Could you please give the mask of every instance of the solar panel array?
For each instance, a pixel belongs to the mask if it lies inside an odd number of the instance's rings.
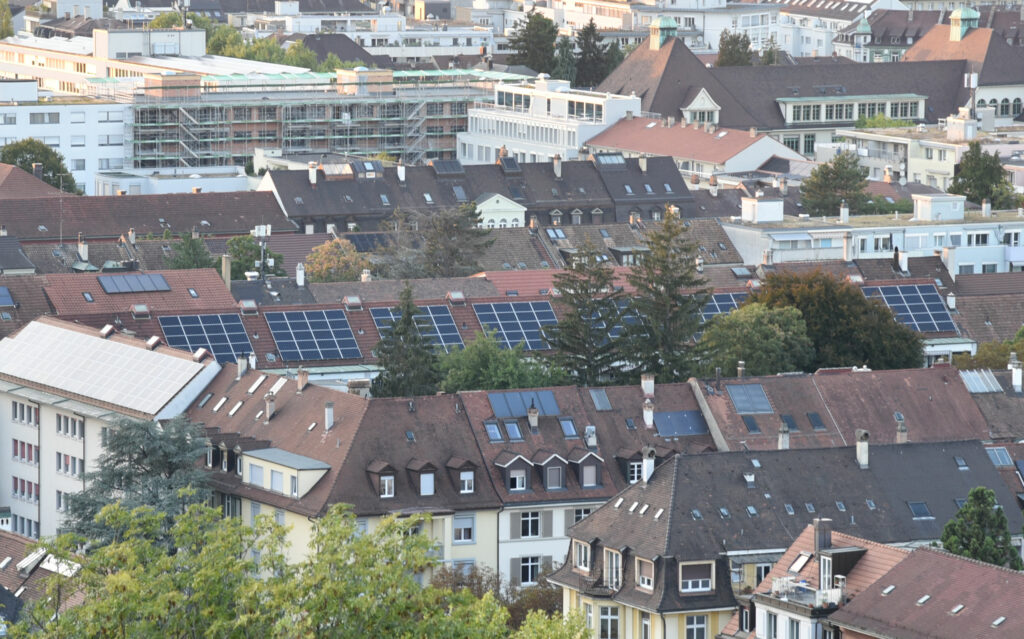
[[[752,383],[750,384],[729,384],[726,388],[738,414],[772,414],[774,411],[761,384]]]
[[[357,359],[362,357],[344,311],[340,309],[330,310],[266,312],[265,316],[281,357],[286,361],[348,359]]]
[[[444,305],[429,306],[419,307],[421,312],[414,317],[421,334],[428,339],[430,343],[442,347],[447,352],[453,349],[461,349],[464,344],[455,322],[448,307]],[[394,322],[401,318],[401,314],[397,308],[371,308],[371,314],[379,333],[383,336],[389,332]]]
[[[473,307],[479,321],[486,331],[496,331],[496,338],[502,348],[511,349],[521,342],[526,350],[541,350],[548,347],[541,333],[541,327],[556,324],[557,320],[550,303],[546,301],[528,302],[476,303]]]
[[[876,287],[864,287],[862,291],[866,297],[882,299],[895,315],[898,321],[920,332],[956,332],[956,327],[943,300],[934,284],[906,284]]]
[[[435,171],[436,175],[441,176],[455,176],[464,174],[464,169],[462,164],[457,160],[432,160],[431,165]]]
[[[717,293],[709,296],[708,301],[702,309],[702,321],[706,322],[710,319],[719,314],[728,313],[740,306],[746,299],[748,294],[744,292],[736,293]]]
[[[353,244],[357,252],[372,252],[387,244],[387,239],[385,234],[381,233],[361,233],[357,234],[346,234],[342,236]]]
[[[116,275],[101,275],[96,277],[104,291],[109,294],[147,292],[171,291],[170,287],[162,274],[118,274]]]
[[[159,318],[166,342],[172,347],[194,352],[201,348],[205,348],[213,353],[218,362],[235,362],[239,358],[248,356],[253,350],[239,314],[209,314],[207,315],[165,316]]]
[[[708,426],[700,411],[695,410],[691,411],[655,412],[653,418],[660,437],[673,437],[704,434],[709,432]]]
[[[536,407],[540,416],[557,416],[560,412],[556,399],[552,391],[512,391],[510,392],[491,392],[487,394],[495,417],[502,418],[516,418],[528,416],[528,411],[531,406]]]

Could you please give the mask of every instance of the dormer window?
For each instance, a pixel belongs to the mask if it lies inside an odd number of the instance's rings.
[[[622,583],[622,555],[618,552],[609,549],[605,549],[604,560],[605,560],[604,573],[605,586],[612,590],[620,590]]]
[[[395,495],[395,475],[381,475],[380,480],[380,498],[393,498]]]
[[[509,473],[509,491],[519,491],[526,490],[526,469],[512,469]]]
[[[630,461],[628,465],[628,480],[631,485],[639,482],[642,476],[642,461]]]
[[[582,467],[582,485],[585,487],[594,487],[598,486],[598,468],[596,464],[587,464]]]
[[[475,488],[475,481],[474,472],[470,470],[471,471],[460,471],[460,494],[470,494],[474,492]]]
[[[712,590],[712,570],[713,564],[709,563],[701,563],[697,564],[680,564],[680,592],[687,593],[706,592]]]
[[[636,572],[637,576],[637,587],[647,590],[653,590],[654,568],[654,562],[637,558]]]
[[[589,572],[591,561],[590,545],[584,542],[573,540],[573,555],[574,567],[585,572]]]
[[[213,447],[208,447],[206,451],[206,467],[211,468],[213,465]]]
[[[236,453],[236,473],[239,477],[243,475],[243,462],[242,457],[240,453]]]
[[[435,494],[435,490],[434,473],[430,472],[425,472],[420,475],[420,496],[431,496]]]
[[[547,490],[556,490],[565,488],[564,474],[564,470],[561,466],[553,465],[545,469],[546,485]]]
[[[221,472],[228,472],[228,454],[226,450],[222,449],[221,452]]]

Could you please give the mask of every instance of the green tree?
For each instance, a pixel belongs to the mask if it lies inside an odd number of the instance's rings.
[[[566,269],[554,276],[554,285],[560,293],[555,302],[561,311],[558,323],[544,328],[544,336],[553,351],[550,358],[553,368],[566,371],[575,385],[588,386],[609,382],[622,356],[619,350],[619,339],[610,339],[610,331],[622,325],[622,311],[627,300],[621,289],[615,290],[615,272],[608,262],[599,260],[601,254],[593,244],[586,242],[566,265]]]
[[[261,247],[253,235],[234,236],[226,241],[228,252],[232,259],[231,276],[233,280],[245,280],[245,272],[259,271],[259,261],[264,260],[266,274],[281,276],[286,275],[283,262],[283,256],[267,249],[261,254]],[[274,259],[274,266],[270,268],[269,263],[270,259]]]
[[[953,363],[957,368],[962,370],[985,369],[1006,369],[1009,359],[1009,355],[1012,349],[1010,342],[986,342],[978,344],[977,350],[974,355],[967,353],[961,353],[953,355]]]
[[[152,20],[147,26],[148,29],[167,29],[181,26],[181,15],[177,12],[167,12],[161,14]],[[193,28],[206,30],[208,34],[216,26],[212,19],[192,12],[188,12],[187,17]]]
[[[746,34],[738,32],[732,33],[727,30],[722,30],[718,45],[719,52],[715,65],[719,67],[734,66],[751,66],[752,53],[750,39]]]
[[[570,38],[563,36],[557,42],[553,69],[551,74],[553,78],[569,81],[571,84],[575,84],[577,63],[574,43]]]
[[[944,526],[941,541],[943,548],[953,554],[1016,570],[1024,570],[1024,566],[1019,553],[1012,543],[1007,519],[1002,507],[997,506],[995,491],[983,486],[977,486],[970,491],[967,501],[953,518]]]
[[[0,40],[14,35],[13,19],[8,0],[0,0]]]
[[[284,64],[312,69],[316,68],[318,65],[316,54],[305,46],[303,42],[299,41],[293,41],[287,49],[282,59]]]
[[[422,248],[423,274],[429,277],[457,277],[471,274],[480,270],[478,261],[495,240],[490,237],[490,229],[480,228],[481,218],[474,203],[467,203],[456,209],[448,209],[435,213],[419,216],[417,225],[422,236]]]
[[[318,62],[314,70],[320,72],[333,72],[339,69],[346,68],[346,64],[333,52],[329,52],[322,62]]]
[[[512,53],[509,57],[509,63],[513,65],[523,65],[538,73],[551,73],[554,67],[554,52],[558,30],[553,21],[532,9],[526,15],[526,19],[517,22],[512,33],[509,37],[508,44]]]
[[[688,240],[688,230],[675,207],[666,207],[664,221],[647,234],[647,248],[626,278],[635,291],[627,310],[629,318],[624,321],[620,351],[633,368],[627,377],[632,378],[644,373],[652,373],[665,382],[685,380],[693,374],[695,363],[693,337],[699,330],[702,307],[706,302],[708,290],[702,277],[696,270],[696,246]]]
[[[353,244],[346,239],[335,238],[323,244],[314,248],[304,263],[306,275],[311,282],[359,281],[364,269],[371,269],[371,261],[356,251]]]
[[[465,390],[494,390],[516,388],[533,388],[560,385],[566,382],[566,376],[560,369],[549,367],[543,362],[534,360],[526,355],[521,344],[511,349],[503,349],[492,332],[476,334],[475,338],[462,349],[454,349],[440,358],[439,367],[443,376],[441,387],[447,394]]]
[[[859,214],[865,209],[868,199],[866,192],[868,170],[860,166],[856,155],[845,151],[835,156],[832,160],[817,166],[801,184],[801,198],[803,211],[813,216],[838,216],[841,204],[844,199],[852,214]]]
[[[768,66],[780,64],[781,58],[781,52],[775,40],[774,36],[771,36],[767,45],[760,55],[759,64],[763,66]]]
[[[186,269],[213,268],[217,267],[217,262],[210,254],[205,242],[199,237],[194,237],[190,234],[183,234],[180,240],[172,246],[173,254],[165,263],[168,269]]]
[[[967,151],[963,154],[948,192],[963,195],[971,202],[981,203],[983,199],[988,199],[994,209],[1006,209],[1016,207],[1021,198],[1014,193],[997,152],[989,153],[981,150],[980,142],[971,142]]]
[[[749,375],[771,375],[779,373],[805,370],[814,358],[813,344],[807,333],[807,328],[799,310],[794,307],[771,308],[759,303],[745,304],[731,313],[718,315],[707,324],[699,345],[703,352],[704,374],[713,374],[717,366],[728,375],[735,374],[738,361],[743,360]]]
[[[230,48],[244,47],[244,43],[241,35],[239,31],[227,25],[217,25],[208,31],[206,49],[208,54],[215,55],[225,55],[225,51]]]
[[[609,45],[606,52],[605,61],[605,69],[604,76],[605,78],[620,65],[625,58],[626,54],[620,47],[617,41],[613,41]]]
[[[68,509],[65,528],[94,542],[108,543],[124,532],[113,530],[95,518],[105,505],[117,502],[128,510],[146,506],[165,515],[163,532],[170,530],[172,517],[182,512],[190,504],[208,500],[207,475],[195,462],[204,457],[208,443],[202,428],[182,416],[162,423],[123,419],[108,427],[107,442],[94,470],[85,474],[85,489],[78,494],[68,494]]]
[[[422,333],[415,319],[420,311],[413,301],[413,290],[408,284],[402,291],[396,313],[398,317],[387,331],[383,333],[374,349],[381,371],[371,382],[371,393],[376,397],[390,397],[424,395],[431,395],[435,393],[441,377],[438,371],[438,357],[435,348]]]
[[[579,86],[586,87],[596,87],[606,76],[609,71],[607,67],[607,45],[602,44],[602,38],[592,17],[587,25],[576,34],[576,46],[579,50],[576,63],[576,81]]]
[[[880,112],[873,116],[869,117],[865,115],[861,115],[856,122],[856,128],[899,128],[912,127],[914,122],[903,120],[888,118],[884,112]]]
[[[750,296],[747,303],[761,303],[771,308],[794,307],[800,311],[814,346],[815,357],[806,370],[812,371],[818,368],[866,365],[873,369],[916,368],[923,364],[923,351],[920,336],[910,328],[896,321],[891,310],[880,300],[867,298],[856,285],[820,271],[809,274],[775,273],[768,276],[761,289]]]
[[[32,138],[27,138],[7,144],[0,149],[0,162],[15,165],[32,175],[32,164],[37,163],[42,163],[42,180],[54,187],[61,188],[66,192],[77,193],[77,186],[74,178],[65,165],[63,156],[38,139]]]

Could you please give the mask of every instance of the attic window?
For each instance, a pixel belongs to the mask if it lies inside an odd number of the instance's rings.
[[[93,303],[94,299],[91,293],[87,292],[82,292],[82,294],[87,303]]]
[[[844,503],[844,502],[836,500],[836,506],[840,513],[841,512],[846,512],[846,507]]]
[[[897,586],[893,585],[888,585],[887,587],[883,589],[881,593],[883,597],[884,596],[887,596],[893,592]]]
[[[789,568],[789,572],[798,573],[803,569],[811,557],[811,553],[807,552],[801,552],[799,556],[793,561]]]
[[[136,319],[148,319],[150,316],[150,312],[148,306],[145,304],[133,304],[130,309],[132,317]]]
[[[627,184],[628,185],[624,185],[624,187],[626,194],[630,195],[634,194],[633,193],[631,186]]]
[[[874,501],[871,499],[866,499],[866,504],[869,509],[870,510],[874,511],[876,509],[876,505]]]
[[[691,515],[694,520],[702,520],[703,518],[702,514],[699,509],[695,509],[691,510]]]
[[[752,505],[748,505],[746,509],[748,516],[752,517],[756,517],[758,513],[756,507]]]
[[[508,434],[509,441],[522,441],[523,437],[517,420],[504,420],[503,423]]]
[[[721,518],[723,519],[727,519],[731,518],[731,515],[727,507],[721,507],[719,510]]]
[[[47,227],[43,225],[38,225],[37,228],[37,230],[41,232],[45,232],[47,231]]]
[[[304,203],[303,198],[300,196],[295,196],[294,199],[294,203],[297,205],[303,205]]]
[[[652,194],[655,192],[650,184],[644,184],[644,188],[647,194]]]
[[[670,184],[666,183],[664,185],[665,192],[669,194],[674,192]]]
[[[920,501],[910,501],[912,502],[907,502],[914,519],[934,519],[927,506],[926,502]]]
[[[423,197],[426,203],[428,204],[432,204],[434,202],[430,193],[423,193]]]
[[[406,431],[405,434],[407,442],[411,443],[415,443],[416,439],[415,440],[415,435],[413,431]]]
[[[996,619],[995,619],[991,625],[993,628],[997,627],[1003,623],[1005,621],[1006,617],[1005,616],[1001,616]]]
[[[815,513],[815,508],[813,504],[814,503],[807,502],[806,504],[805,502],[805,507],[808,513]]]
[[[1012,466],[1013,464],[1012,460],[1005,447],[996,447],[994,448],[987,448],[986,452],[994,465],[997,466]]]
[[[387,195],[382,193],[380,195],[379,193],[380,200],[382,205],[386,206],[390,205],[389,199]]]
[[[627,430],[636,430],[636,428],[635,421],[631,418],[626,418],[626,424]]]
[[[761,468],[761,464],[759,460],[760,459],[754,458],[752,459],[751,460],[752,466],[756,468]]]
[[[791,516],[795,514],[795,510],[793,506],[788,503],[784,505],[786,511],[788,515],[792,515]]]
[[[485,421],[484,425],[490,442],[499,442],[504,441],[503,437],[498,425],[497,421]]]
[[[189,294],[192,298],[198,298],[199,296],[198,292],[193,288],[188,288],[187,290]]]
[[[558,419],[563,432],[563,433],[566,438],[577,438],[578,436],[573,419],[570,417],[563,417]]]
[[[959,470],[964,471],[969,470],[969,467],[963,457],[957,456],[953,458]]]

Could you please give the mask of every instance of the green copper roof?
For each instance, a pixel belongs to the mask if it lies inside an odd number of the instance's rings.
[[[861,34],[871,34],[871,27],[866,17],[862,16],[860,20],[856,29],[856,33]]]
[[[678,25],[674,19],[670,17],[664,16],[659,16],[656,20],[652,22],[652,27],[656,27],[660,29],[678,29]]]
[[[950,14],[950,20],[958,18],[962,20],[976,20],[980,19],[980,12],[968,6],[960,6]]]

